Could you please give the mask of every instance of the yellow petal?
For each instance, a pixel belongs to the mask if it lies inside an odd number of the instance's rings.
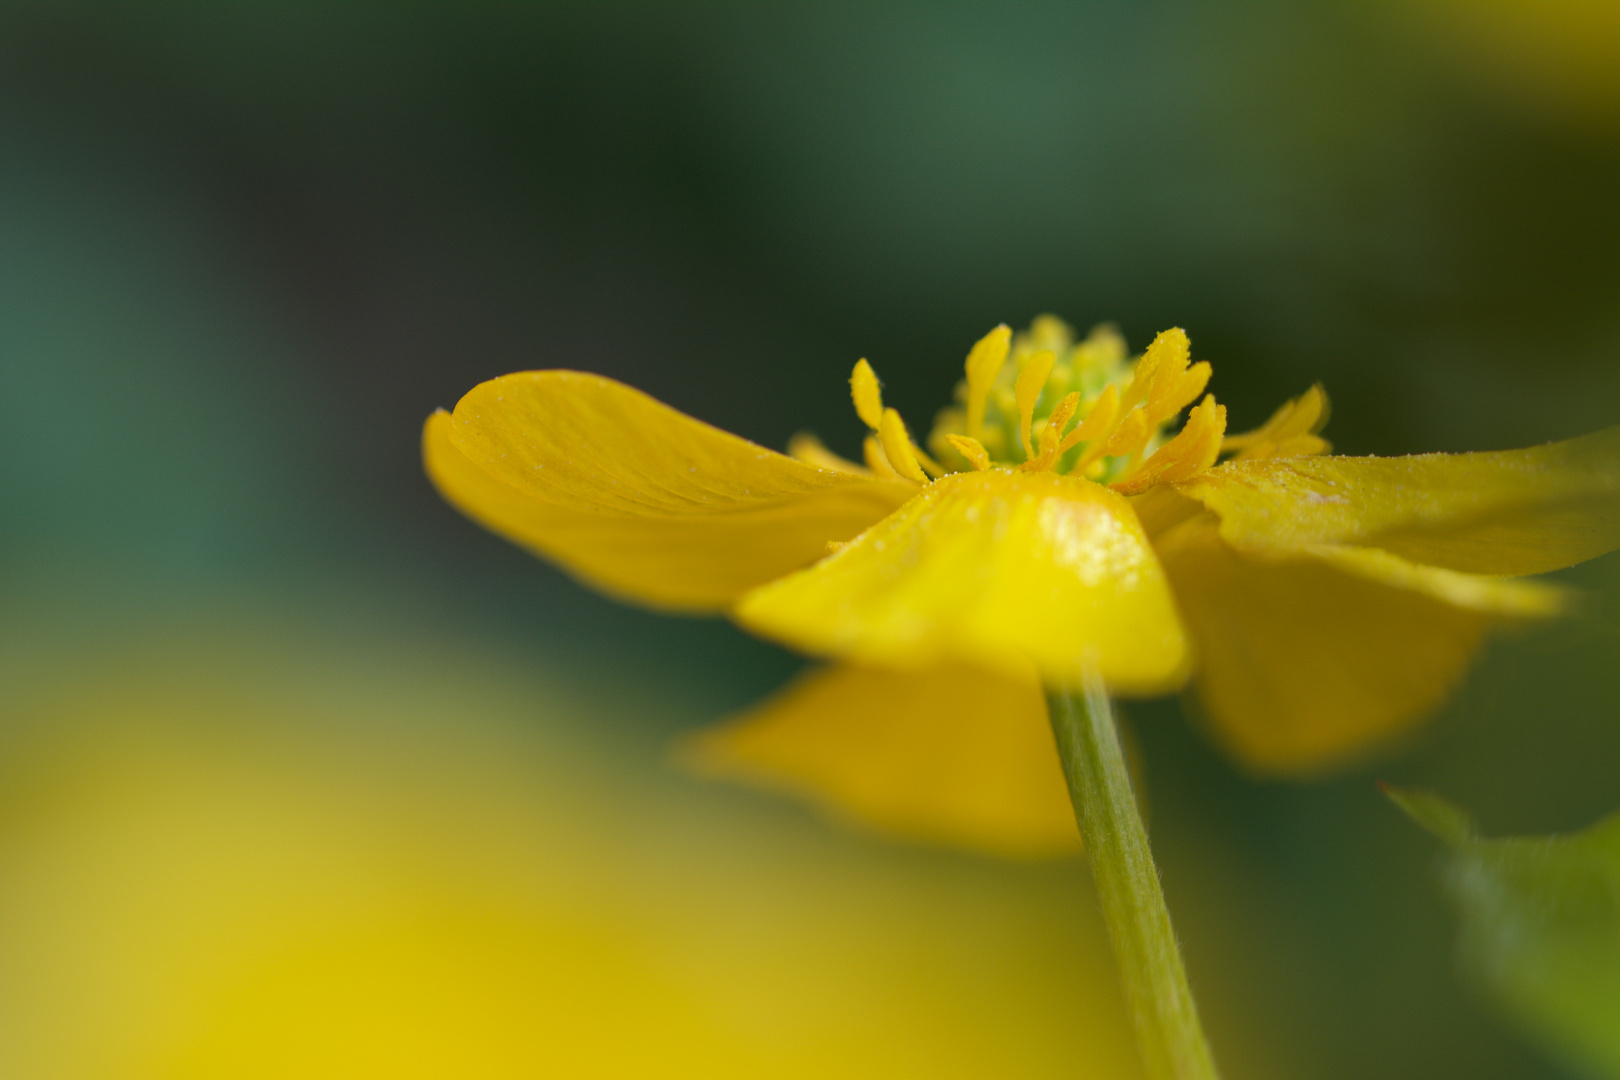
[[[464,397],[453,414],[436,413],[425,426],[423,451],[427,472],[446,499],[482,525],[561,564],[567,571],[606,591],[662,609],[718,612],[749,588],[816,561],[830,541],[847,540],[897,507],[918,490],[914,486],[816,468],[701,423],[613,380],[577,372],[547,371],[513,374],[479,385]]]
[[[1543,581],[1480,575],[1413,563],[1384,550],[1343,545],[1314,545],[1306,550],[1310,557],[1337,570],[1378,583],[1423,594],[1460,609],[1511,618],[1538,619],[1564,615],[1574,606],[1574,593]]]
[[[819,564],[747,593],[732,613],[745,627],[813,654],[847,658],[873,666],[916,669],[960,662],[989,666],[1014,678],[1027,678],[1032,664],[1049,681],[1078,681],[1091,661],[1115,693],[1162,693],[1185,680],[1186,644],[1162,570],[1127,500],[1094,483],[1076,477],[995,470],[954,474],[928,485],[915,499]]]
[[[1306,775],[1355,758],[1419,722],[1443,701],[1465,672],[1487,629],[1512,621],[1545,616],[1561,611],[1563,594],[1540,584],[1487,578],[1413,564],[1382,551],[1324,546],[1285,561],[1267,562],[1245,557],[1220,540],[1214,518],[1206,513],[1172,528],[1157,543],[1198,655],[1197,694],[1215,736],[1236,758],[1258,772]]]
[[[1031,683],[1012,681],[964,665],[903,673],[843,665],[811,672],[748,714],[695,734],[680,751],[682,761],[700,773],[740,780],[765,789],[800,795],[838,815],[894,835],[1013,857],[1040,857],[1075,853],[1080,842],[1041,692]]]
[[[1178,486],[1222,517],[1221,535],[1238,549],[1264,555],[1298,551],[1314,543],[1344,543],[1382,548],[1413,561],[1473,573],[1520,575],[1545,572],[1586,560],[1620,546],[1620,426],[1578,438],[1516,451],[1382,458],[1321,457],[1230,461]]]

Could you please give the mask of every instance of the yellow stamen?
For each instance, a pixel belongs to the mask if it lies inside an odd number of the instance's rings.
[[[1192,410],[1182,431],[1173,439],[1161,447],[1146,462],[1109,487],[1121,494],[1130,495],[1138,494],[1159,483],[1174,483],[1191,478],[1214,464],[1219,455],[1226,422],[1225,408],[1217,404],[1213,395],[1207,395],[1201,403]]]
[[[1179,483],[1210,467],[1224,450],[1263,456],[1322,452],[1327,444],[1317,436],[1327,403],[1317,387],[1272,418],[1262,430],[1223,441],[1226,413],[1205,391],[1212,374],[1209,362],[1191,362],[1188,336],[1179,327],[1163,331],[1131,366],[1126,361],[1124,341],[1112,327],[1099,327],[1077,346],[1067,323],[1043,317],[1017,337],[1000,325],[973,345],[963,367],[967,377],[957,386],[956,403],[936,414],[925,450],[911,439],[899,413],[883,405],[880,384],[867,361],[857,364],[850,381],[857,410],[872,430],[865,453],[873,473],[926,484],[958,467],[980,470],[1011,468],[1023,473],[1050,470],[1078,446],[1070,473],[1135,493],[1159,483]],[[837,459],[817,443],[806,443],[802,459],[837,468]],[[1172,436],[1174,421],[1186,410],[1181,432]],[[1061,400],[1045,399],[1048,388],[1064,391]],[[1014,370],[1006,363],[1016,350]]]
[[[1120,401],[1118,387],[1110,383],[1092,406],[1089,413],[1062,442],[1059,447],[1059,455],[1081,442],[1095,443],[1111,432],[1118,416]],[[1093,460],[1102,453],[1099,446],[1095,455],[1089,447],[1084,459]]]
[[[1015,384],[1015,398],[1019,411],[1019,433],[1026,458],[1036,457],[1031,438],[1031,428],[1033,413],[1055,362],[1055,354],[1049,350],[1043,350],[1030,356],[1018,374]]]
[[[1050,415],[1040,437],[1040,449],[1042,457],[1054,457],[1068,423],[1078,409],[1080,398],[1079,392],[1071,392],[1062,399]]]
[[[895,471],[904,477],[919,483],[928,483],[928,477],[923,471],[916,457],[908,434],[899,413],[894,408],[886,408],[880,417],[879,436],[884,454]]]
[[[943,466],[923,450],[914,440],[910,445],[911,450],[925,473],[931,478],[938,479],[954,471]]]
[[[832,452],[815,435],[805,432],[800,432],[791,438],[788,445],[789,456],[818,468],[852,473],[858,475],[870,475],[870,471],[858,464]]]
[[[1150,422],[1161,423],[1169,419],[1201,396],[1211,376],[1211,366],[1206,362],[1199,362],[1171,377],[1163,368],[1148,402],[1144,407],[1148,413]]]
[[[1313,456],[1328,453],[1331,449],[1331,443],[1317,435],[1302,435],[1285,439],[1275,444],[1268,456],[1279,457]],[[1239,456],[1250,457],[1256,456],[1251,454]]]
[[[1128,413],[1118,425],[1110,437],[1101,444],[1103,456],[1133,456],[1140,454],[1153,434],[1153,428],[1144,411],[1137,409]]]
[[[867,360],[863,358],[855,365],[850,381],[853,403],[858,416],[871,430],[876,431],[880,428],[883,412],[880,385],[874,371]]]
[[[1126,358],[1126,344],[1116,325],[1109,323],[1094,326],[1089,334],[1076,348],[1074,354],[1074,365],[1081,370],[1108,370]]]
[[[1059,453],[1060,435],[1078,407],[1080,396],[1078,392],[1071,392],[1053,409],[1040,434],[1038,455],[1019,465],[1017,470],[1026,472],[1043,471],[1051,469]]]
[[[1153,345],[1158,346],[1163,339],[1164,345],[1157,350],[1150,346],[1150,352],[1157,351],[1158,361],[1153,369],[1143,405],[1151,423],[1160,422],[1172,415],[1191,399],[1185,398],[1178,399],[1183,388],[1183,378],[1187,374],[1190,360],[1190,344],[1184,335],[1166,331]]]
[[[1331,446],[1317,435],[1327,422],[1331,409],[1325,389],[1317,383],[1304,394],[1284,404],[1259,429],[1227,437],[1223,442],[1222,453],[1237,451],[1238,457],[1246,459],[1287,456],[1304,456],[1328,452]]]
[[[868,435],[863,442],[863,455],[867,466],[875,475],[888,479],[900,479],[899,475],[892,466],[884,453],[880,440],[876,435]]]
[[[1003,323],[995,328],[972,347],[965,363],[965,370],[967,386],[966,425],[969,437],[977,441],[982,438],[984,417],[990,391],[1005,362],[1010,348],[1011,330]]]
[[[1179,327],[1160,332],[1137,363],[1131,385],[1122,398],[1122,410],[1128,410],[1148,399],[1153,387],[1158,380],[1161,367],[1172,370],[1177,377],[1185,370],[1190,352],[1190,343],[1185,333]]]
[[[978,440],[971,437],[952,434],[947,434],[946,439],[960,454],[970,462],[977,471],[986,471],[991,465],[989,454]]]

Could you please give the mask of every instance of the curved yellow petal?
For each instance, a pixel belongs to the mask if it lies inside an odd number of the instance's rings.
[[[561,564],[566,570],[605,591],[655,607],[696,612],[722,610],[747,589],[807,565],[826,553],[829,541],[847,540],[915,495],[916,487],[813,466],[771,451],[686,416],[625,385],[597,376],[561,370],[508,375],[474,387],[450,414],[437,413],[425,424],[423,450],[427,472],[445,498],[478,523]]]
[[[1236,758],[1257,772],[1306,775],[1351,760],[1417,723],[1441,703],[1465,673],[1486,632],[1496,625],[1559,613],[1565,594],[1537,583],[1483,577],[1413,564],[1384,551],[1321,545],[1281,562],[1257,560],[1236,552],[1221,539],[1213,516],[1205,513],[1166,532],[1156,546],[1175,590],[1198,656],[1197,696],[1216,737]]]
[[[1044,857],[1078,852],[1080,841],[1041,692],[1033,683],[1018,682],[963,665],[903,673],[844,665],[813,671],[749,713],[695,734],[678,751],[681,761],[702,774],[739,780],[761,788],[799,795],[835,814],[890,834],[1011,857]]]
[[[880,667],[915,669],[959,662],[991,667],[1013,678],[1030,678],[1031,666],[1049,681],[1079,681],[1090,661],[1116,694],[1165,693],[1185,680],[1187,648],[1165,576],[1126,499],[1080,477],[996,470],[949,475],[925,488],[915,499],[819,564],[747,593],[732,612],[741,625],[805,651]]]
[[[1337,570],[1376,583],[1420,593],[1459,609],[1508,618],[1541,619],[1567,614],[1575,599],[1569,590],[1543,581],[1472,574],[1411,562],[1382,549],[1335,545],[1313,545],[1305,551],[1309,557]]]
[[[1265,555],[1298,551],[1314,543],[1344,543],[1382,548],[1413,561],[1471,573],[1529,575],[1571,565],[1620,547],[1620,426],[1582,437],[1523,450],[1461,454],[1432,454],[1393,458],[1304,457],[1230,461],[1178,486],[1222,517],[1221,535],[1237,548]]]

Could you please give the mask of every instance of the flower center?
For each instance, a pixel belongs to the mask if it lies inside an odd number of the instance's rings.
[[[1042,316],[1016,336],[1004,324],[989,332],[969,353],[954,405],[940,411],[927,442],[931,454],[912,440],[897,410],[883,407],[878,379],[866,359],[857,363],[850,381],[856,411],[871,431],[865,442],[866,465],[873,473],[923,483],[951,472],[997,468],[1060,472],[1101,482],[1124,494],[1136,494],[1160,483],[1187,480],[1213,465],[1223,449],[1226,411],[1208,394],[1191,409],[1179,433],[1166,439],[1172,420],[1202,395],[1212,372],[1208,362],[1190,363],[1190,343],[1182,329],[1165,330],[1136,360],[1128,360],[1124,340],[1112,325],[1099,326],[1077,343],[1071,327],[1053,316]],[[801,438],[794,448],[796,456],[822,464],[831,456],[819,446]],[[1261,431],[1243,437],[1258,447]]]

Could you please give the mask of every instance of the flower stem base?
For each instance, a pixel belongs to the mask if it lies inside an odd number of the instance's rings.
[[[1108,697],[1099,682],[1089,681],[1083,689],[1049,688],[1047,693],[1050,718],[1121,977],[1125,997],[1147,1073],[1151,1080],[1215,1080],[1218,1076],[1199,1021],[1120,744]]]

